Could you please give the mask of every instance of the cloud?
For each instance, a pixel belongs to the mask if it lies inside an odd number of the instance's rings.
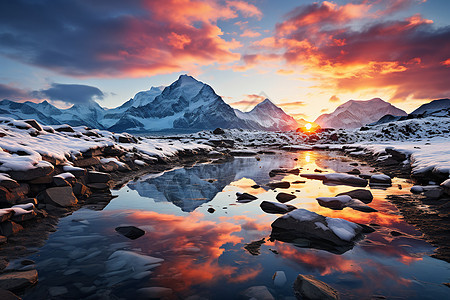
[[[313,80],[319,82],[313,86],[322,90],[345,92],[353,92],[365,90],[382,89],[390,92],[392,101],[402,101],[406,99],[416,99],[425,100],[446,97],[450,94],[450,87],[447,80],[450,76],[450,27],[436,27],[432,20],[428,20],[417,14],[403,19],[393,18],[397,12],[421,1],[407,0],[386,1],[382,0],[368,0],[340,5],[326,1],[298,7],[286,15],[285,20],[276,25],[274,36],[253,43],[253,53],[249,53],[242,59],[244,66],[254,66],[263,61],[265,56],[274,55],[281,55],[288,67],[307,75]]]
[[[329,98],[329,102],[339,102],[341,101],[340,98],[335,95],[334,95]]]
[[[247,37],[252,38],[261,36],[261,34],[259,32],[253,31],[249,29],[247,29],[239,36],[243,37]]]
[[[57,2],[47,0],[35,1],[16,0],[18,1],[1,1],[0,6],[0,54],[21,62],[48,69],[65,75],[83,77],[105,77],[146,76],[190,69],[214,63],[223,64],[239,60],[240,55],[233,50],[243,45],[233,39],[227,40],[222,37],[223,33],[217,24],[218,20],[236,19],[240,14],[245,17],[261,18],[262,13],[256,6],[242,1],[169,0],[165,1],[147,0],[137,1],[100,0],[95,2],[70,0]]]
[[[277,105],[284,108],[297,108],[301,106],[305,106],[305,102],[301,101],[295,101],[293,102],[281,103]]]
[[[14,101],[23,100],[29,98],[29,92],[23,89],[17,88],[13,86],[5,84],[0,84],[0,100],[6,99]]]
[[[103,92],[99,89],[95,87],[86,85],[72,84],[63,84],[53,83],[50,88],[32,92],[32,96],[41,99],[48,99],[54,101],[60,101],[68,103],[77,104],[85,104],[96,99],[102,100],[104,96]]]

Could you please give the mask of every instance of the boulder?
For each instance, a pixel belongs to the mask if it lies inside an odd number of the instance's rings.
[[[450,195],[450,179],[445,180],[444,182],[442,182],[440,186],[443,188],[444,193],[447,193],[445,194]]]
[[[220,135],[218,134],[223,134],[226,132],[224,130],[220,128],[216,128],[213,132],[213,134]]]
[[[72,174],[77,178],[79,178],[86,175],[87,174],[87,170],[83,168],[79,167],[75,167],[70,165],[64,165],[63,168],[64,172],[68,172]]]
[[[376,175],[372,175],[370,179],[370,184],[374,184],[376,185],[380,184],[385,185],[390,185],[392,184],[392,180],[391,179],[388,175],[382,174],[374,174]]]
[[[9,291],[4,289],[0,289],[0,299],[5,300],[20,300],[23,299],[19,297],[13,293]]]
[[[64,124],[63,125],[55,126],[54,125],[54,130],[58,132],[63,132],[74,133],[75,131],[70,125]]]
[[[80,199],[84,199],[90,196],[91,194],[91,192],[89,188],[85,185],[81,183],[77,182],[73,185],[72,189],[75,196]]]
[[[0,173],[0,187],[4,187],[9,190],[19,187],[19,183],[13,179],[12,180],[8,174]]]
[[[442,187],[438,186],[424,186],[424,193],[423,191],[424,196],[425,196],[430,199],[437,199],[441,198],[444,194],[444,190]]]
[[[271,182],[266,185],[270,188],[273,189],[279,188],[286,189],[290,187],[290,183],[285,181],[281,181],[279,182]]]
[[[115,228],[116,231],[121,234],[130,239],[134,240],[144,235],[145,233],[145,231],[141,229],[134,226],[123,226]]]
[[[1,223],[0,224],[0,235],[8,237],[17,233],[22,230],[23,230],[23,227],[20,225],[14,222],[10,221],[6,221]]]
[[[23,121],[32,127],[39,131],[43,131],[43,129],[41,125],[35,120],[33,119],[28,119],[30,120],[25,120]]]
[[[301,171],[297,168],[293,169],[289,169],[282,168],[278,169],[274,169],[269,172],[269,176],[272,177],[276,176],[278,174],[291,174],[298,175],[300,172]]]
[[[108,193],[110,192],[110,188],[108,184],[104,183],[90,183],[86,185],[88,186],[87,187],[95,193],[101,193],[105,192]]]
[[[284,214],[296,209],[296,207],[288,204],[279,203],[267,201],[262,201],[260,205],[261,208],[264,212],[274,214]]]
[[[352,198],[357,199],[367,204],[368,203],[372,202],[373,198],[373,196],[370,190],[362,189],[357,189],[341,193],[335,196],[347,195],[351,197]]]
[[[337,218],[326,217],[304,209],[296,209],[278,218],[271,224],[272,228],[271,239],[276,240],[293,243],[297,246],[302,247],[313,248],[325,250],[333,253],[340,254],[344,253],[352,248],[355,242],[362,236],[363,228],[358,224]]]
[[[339,299],[339,293],[334,289],[330,286],[323,282],[318,280],[312,275],[303,275],[299,274],[295,281],[293,286],[295,295],[298,299],[319,300],[335,300]]]
[[[391,147],[387,147],[385,150],[388,155],[392,155],[390,156],[395,160],[399,162],[402,162],[407,159],[407,155]]]
[[[75,167],[83,167],[83,168],[100,164],[100,159],[97,157],[91,157],[87,158],[82,158],[74,161],[73,163]],[[71,172],[71,173],[73,172],[69,171],[67,172]]]
[[[69,185],[64,187],[57,187],[49,188],[44,191],[37,196],[39,200],[46,204],[50,204],[56,206],[65,207],[72,206],[77,204],[77,199],[73,193],[72,189]]]
[[[376,212],[377,210],[368,206],[361,201],[360,200],[351,198],[351,196],[347,195],[342,195],[334,197],[320,197],[316,198],[318,202],[321,206],[330,208],[336,210],[341,210],[346,207],[349,207],[356,210],[364,212]]]
[[[252,286],[240,293],[241,298],[249,300],[249,299],[256,300],[275,300],[275,299],[266,286]]]
[[[295,195],[282,192],[281,192],[277,194],[276,198],[279,202],[284,203],[292,200],[296,198],[296,196]]]
[[[110,181],[111,179],[111,178],[110,174],[106,173],[93,171],[89,171],[88,174],[88,182],[91,183],[106,183]]]
[[[257,197],[248,193],[242,193],[238,192],[236,193],[237,199],[237,200],[242,202],[243,201],[249,200],[248,201],[248,202],[258,199]]]
[[[325,182],[329,182],[335,184],[340,184],[354,186],[359,186],[363,187],[367,185],[368,181],[365,179],[361,178],[357,176],[344,173],[330,173],[328,174],[301,174],[300,176],[310,179],[314,179],[321,180]]]
[[[21,171],[23,170],[17,170],[8,172],[11,178],[18,181],[29,181],[37,178],[46,176],[52,173],[54,169],[53,165],[47,162],[42,161],[37,164],[32,169]]]

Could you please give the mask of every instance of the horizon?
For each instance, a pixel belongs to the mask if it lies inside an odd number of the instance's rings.
[[[348,100],[380,98],[409,113],[428,101],[449,97],[450,89],[445,79],[450,75],[450,23],[444,12],[450,10],[449,1],[398,0],[394,1],[301,1],[285,0],[282,5],[265,1],[203,1],[199,0],[130,2],[127,6],[114,2],[87,3],[70,1],[54,4],[43,0],[35,3],[20,1],[1,4],[3,34],[0,49],[0,98],[20,102],[28,101],[39,102],[45,100],[60,108],[67,108],[74,104],[95,100],[101,107],[112,108],[119,106],[140,91],[147,90],[152,86],[170,85],[180,74],[189,74],[212,87],[231,107],[243,110],[250,104],[262,102],[261,91],[267,93],[272,102],[296,119],[314,120],[323,113],[329,113]]]

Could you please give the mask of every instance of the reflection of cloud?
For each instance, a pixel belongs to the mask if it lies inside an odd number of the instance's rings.
[[[145,244],[144,248],[149,249],[150,254],[164,253],[164,262],[155,272],[157,276],[154,276],[161,286],[166,286],[178,291],[185,290],[194,285],[223,279],[232,280],[252,278],[259,273],[258,269],[249,270],[240,274],[236,274],[238,268],[219,264],[218,259],[224,251],[223,246],[229,243],[234,245],[241,242],[242,238],[232,234],[241,231],[241,226],[226,222],[217,223],[210,221],[201,220],[202,215],[193,213],[187,216],[176,216],[146,211],[133,213],[129,217],[134,223],[145,224],[144,228],[153,228],[136,242]]]

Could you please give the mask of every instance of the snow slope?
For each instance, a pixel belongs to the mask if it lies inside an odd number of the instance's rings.
[[[341,128],[348,129],[357,128],[370,123],[377,121],[382,117],[389,114],[395,116],[406,116],[407,114],[404,110],[399,109],[387,102],[386,102],[379,98],[375,98],[367,101],[359,100],[350,100],[336,108],[335,112],[328,114],[324,114],[318,117],[314,122],[325,128]]]

